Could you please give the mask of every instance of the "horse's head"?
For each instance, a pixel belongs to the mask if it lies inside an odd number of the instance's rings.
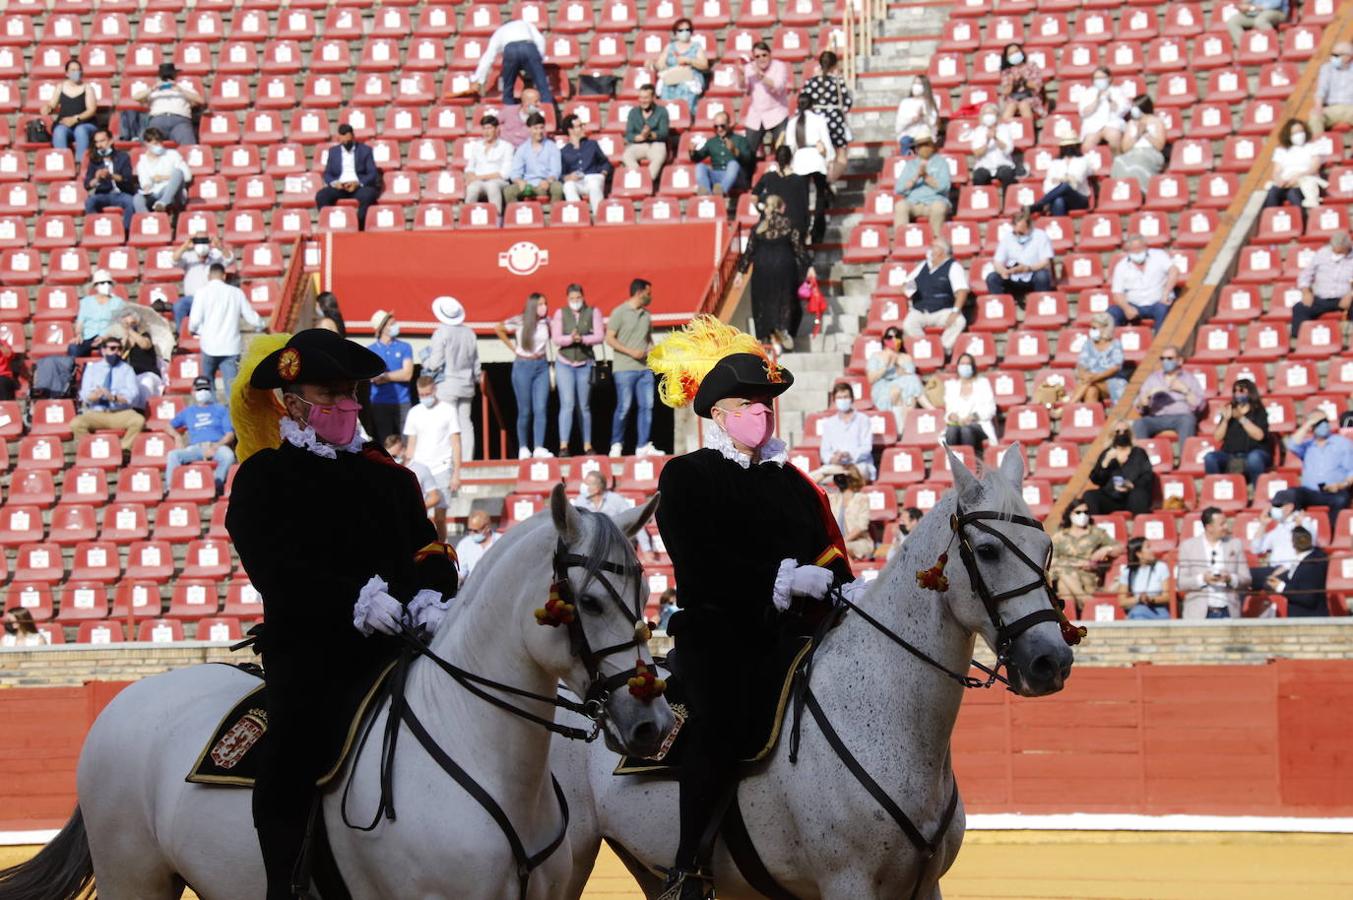
[[[643,573],[629,538],[646,524],[657,506],[658,496],[616,518],[581,510],[570,503],[562,485],[556,485],[549,502],[554,532],[553,582],[548,599],[536,615],[543,628],[529,629],[528,646],[536,661],[584,699],[590,717],[608,721],[607,737],[622,742],[624,751],[641,757],[653,754],[675,722],[648,648],[648,627],[643,618],[645,599]]]
[[[995,654],[1006,656],[1011,686],[1023,696],[1038,696],[1062,690],[1074,660],[1045,577],[1051,542],[1023,499],[1024,451],[1018,443],[1007,450],[997,470],[989,472],[980,480],[946,447],[954,479],[953,506],[944,505],[949,520],[931,526],[948,534],[935,542],[948,547],[946,600],[954,617],[972,633],[979,633]]]

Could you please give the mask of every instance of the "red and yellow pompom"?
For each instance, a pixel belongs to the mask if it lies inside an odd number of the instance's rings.
[[[636,660],[635,675],[628,680],[628,688],[631,695],[644,702],[651,702],[664,694],[666,685],[663,679],[656,677],[655,670],[640,660]]]
[[[783,382],[782,368],[778,363],[766,356],[766,362],[765,369],[767,380],[771,383],[778,384]],[[764,356],[764,350],[762,355]]]
[[[916,578],[919,587],[940,592],[948,591],[949,583],[944,571],[948,561],[947,551],[940,555],[936,564],[928,569],[916,571]]]
[[[1066,616],[1062,609],[1058,609],[1059,625],[1063,639],[1070,646],[1078,645],[1088,634],[1088,629],[1084,626],[1074,625]]]
[[[560,595],[557,585],[551,587],[548,600],[544,607],[536,609],[534,614],[538,624],[555,627],[572,623],[576,617],[574,605],[566,602]]]

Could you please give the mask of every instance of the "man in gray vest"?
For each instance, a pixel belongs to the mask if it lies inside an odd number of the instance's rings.
[[[558,349],[556,361],[556,381],[559,399],[559,457],[568,456],[575,418],[575,406],[581,416],[583,453],[589,455],[593,453],[590,402],[590,385],[595,362],[594,347],[605,339],[604,318],[600,311],[586,304],[582,285],[574,283],[567,287],[567,303],[553,314],[550,324],[552,341]]]
[[[961,265],[953,258],[949,242],[943,238],[936,236],[925,259],[911,272],[904,287],[909,299],[909,309],[902,323],[902,331],[907,338],[921,338],[927,328],[942,328],[941,343],[947,356],[966,326],[963,310],[970,292],[968,279]]]

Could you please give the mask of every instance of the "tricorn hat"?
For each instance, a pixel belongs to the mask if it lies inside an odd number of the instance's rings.
[[[777,380],[771,381],[771,371],[764,356],[750,353],[733,353],[720,360],[702,380],[693,402],[693,410],[701,417],[710,417],[713,406],[720,400],[731,397],[776,397],[793,385],[793,374],[779,365],[775,367]]]
[[[666,405],[675,408],[691,403],[697,415],[708,418],[715,403],[727,397],[775,397],[793,385],[793,375],[769,355],[764,347],[756,338],[710,316],[696,316],[685,328],[671,334],[649,353],[648,366],[662,379],[658,394]]]
[[[292,336],[283,347],[264,357],[253,371],[249,383],[252,388],[263,389],[281,388],[289,384],[317,384],[338,381],[371,379],[387,370],[386,363],[372,351],[329,330],[315,328],[302,331]]]

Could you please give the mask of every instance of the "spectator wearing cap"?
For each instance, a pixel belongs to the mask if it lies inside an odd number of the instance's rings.
[[[913,138],[916,156],[907,160],[897,177],[894,191],[897,196],[894,212],[894,228],[900,229],[911,222],[914,217],[927,217],[933,235],[939,235],[950,209],[949,200],[951,177],[948,161],[937,152],[933,136],[928,129],[918,129]]]
[[[136,178],[139,192],[132,198],[137,213],[160,212],[172,209],[182,209],[186,202],[186,184],[192,180],[192,174],[186,162],[178,151],[164,146],[164,133],[155,128],[147,128],[143,133],[144,152],[136,166]]]
[[[1064,119],[1058,119],[1054,129],[1054,134],[1059,146],[1059,157],[1050,161],[1046,167],[1043,185],[1044,196],[1033,205],[1034,212],[1056,216],[1066,216],[1071,211],[1088,209],[1091,201],[1090,177],[1097,169],[1097,159],[1083,156],[1080,137],[1075,128]]]
[[[1265,582],[1270,591],[1283,594],[1287,600],[1287,617],[1325,617],[1329,615],[1328,602],[1326,592],[1329,558],[1323,549],[1315,546],[1312,532],[1304,526],[1298,526],[1292,530],[1292,542],[1295,558],[1289,565],[1277,568]]]
[[[1337,231],[1331,235],[1329,243],[1319,249],[1299,272],[1297,286],[1301,289],[1302,300],[1292,307],[1291,336],[1297,338],[1302,324],[1330,312],[1340,312],[1345,318],[1353,304],[1353,254],[1349,234],[1345,231]]]
[[[129,456],[133,440],[144,428],[145,417],[134,408],[141,392],[133,368],[122,359],[122,339],[110,336],[98,342],[101,358],[86,365],[83,372],[79,396],[82,406],[81,414],[72,419],[71,426],[74,436],[78,439],[97,431],[108,430],[121,432],[124,463]]]
[[[241,290],[227,282],[225,266],[216,261],[209,266],[207,284],[196,293],[188,323],[188,330],[199,338],[201,350],[200,354],[202,374],[213,382],[218,371],[222,374],[225,397],[231,396],[231,386],[238,371],[243,342],[241,320],[255,330],[264,330],[265,324]]]
[[[1302,460],[1301,485],[1293,490],[1297,507],[1324,506],[1328,508],[1331,527],[1335,525],[1339,513],[1350,503],[1350,489],[1353,485],[1353,442],[1334,431],[1324,412],[1317,411],[1308,416],[1286,441],[1287,450]]]
[[[506,22],[494,31],[476,67],[472,80],[476,91],[481,92],[494,61],[500,54],[502,58],[501,79],[503,106],[515,104],[514,91],[519,74],[529,78],[530,84],[539,89],[546,102],[553,102],[544,62],[546,47],[544,37],[535,25],[521,18],[515,18]]]
[[[159,66],[157,83],[132,92],[132,101],[148,104],[147,130],[155,129],[179,146],[184,146],[198,143],[193,121],[193,107],[204,106],[204,99],[186,84],[178,81],[178,72],[174,63],[166,62]]]
[[[1196,376],[1181,368],[1181,354],[1177,347],[1166,347],[1160,354],[1160,370],[1150,373],[1139,391],[1137,404],[1142,416],[1133,423],[1133,431],[1138,439],[1151,438],[1164,431],[1174,431],[1181,445],[1186,439],[1195,435],[1198,415],[1206,405],[1206,393]]]
[[[988,292],[995,294],[1011,294],[1022,307],[1029,293],[1054,290],[1053,280],[1054,250],[1050,239],[1044,230],[1033,225],[1031,209],[1022,208],[1013,215],[1010,230],[1000,238],[993,260],[993,270],[985,278]]]
[[[70,356],[80,357],[89,355],[97,339],[110,329],[125,302],[113,292],[114,283],[111,274],[105,269],[96,269],[92,278],[93,291],[80,299],[75,323],[78,340],[67,349]]]
[[[1151,248],[1140,234],[1129,234],[1124,243],[1125,254],[1114,266],[1111,283],[1111,303],[1107,311],[1117,326],[1139,323],[1142,318],[1152,319],[1154,333],[1158,333],[1168,313],[1181,273],[1168,252],[1159,248]]]
[[[405,419],[412,405],[413,351],[408,343],[398,339],[400,325],[391,311],[379,310],[372,315],[371,326],[375,339],[368,347],[385,362],[386,371],[371,379],[370,412],[374,430],[373,439],[382,445],[389,435],[403,433]]]
[[[193,403],[176,414],[170,424],[177,436],[179,447],[166,456],[165,487],[171,486],[176,468],[181,465],[204,461],[215,462],[214,480],[218,496],[223,493],[228,473],[236,458],[233,449],[235,436],[227,407],[216,401],[212,380],[205,376],[199,376],[193,380]]]
[[[560,148],[563,196],[568,201],[581,201],[585,195],[594,216],[603,198],[606,181],[611,171],[611,166],[599,144],[586,136],[584,123],[575,115],[565,116],[562,124],[568,139]]]
[[[638,91],[638,104],[630,108],[626,120],[625,139],[626,147],[622,157],[623,163],[628,170],[637,170],[646,161],[651,180],[656,184],[667,155],[667,142],[670,128],[667,110],[655,102],[655,89],[650,83],[640,87]]]
[[[1320,66],[1309,124],[1315,137],[1321,137],[1327,128],[1339,124],[1353,124],[1353,43],[1342,41],[1331,47],[1331,58]]]
[[[466,148],[466,184],[465,203],[485,201],[491,203],[501,212],[503,208],[503,190],[507,186],[514,153],[513,145],[499,137],[500,127],[498,118],[490,112],[480,117],[481,138],[469,141]]]
[[[93,151],[87,159],[83,182],[87,195],[84,208],[86,215],[103,211],[111,207],[121,209],[125,231],[130,233],[135,207],[136,181],[130,155],[115,147],[111,134],[106,128],[100,128],[93,133]]]
[[[175,265],[184,272],[181,298],[173,306],[175,335],[179,334],[182,321],[191,313],[194,295],[209,282],[210,266],[218,263],[228,268],[236,260],[233,253],[220,239],[199,233],[183,241],[176,250]]]
[[[510,173],[511,184],[505,189],[505,200],[509,202],[543,196],[552,201],[563,200],[563,188],[560,179],[562,172],[561,154],[558,146],[546,137],[546,124],[543,115],[534,113],[526,120],[531,138],[515,150]]]
[[[1300,526],[1313,533],[1317,530],[1316,521],[1298,509],[1295,489],[1285,489],[1274,494],[1268,512],[1272,527],[1257,535],[1251,543],[1250,550],[1259,560],[1261,564],[1251,570],[1252,582],[1256,584],[1265,583],[1277,569],[1290,566],[1297,560],[1297,553],[1293,545],[1293,531]]]
[[[316,209],[324,209],[346,199],[355,199],[358,204],[358,229],[364,231],[367,209],[381,197],[380,174],[370,147],[356,141],[352,126],[344,122],[337,127],[338,141],[329,151],[323,176],[325,186],[316,193]]]
[[[423,372],[433,378],[436,385],[435,392],[439,402],[452,406],[457,412],[464,459],[474,459],[475,444],[472,417],[473,401],[481,373],[477,339],[473,330],[465,324],[465,311],[463,305],[452,296],[443,296],[435,299],[432,304],[433,317],[440,323],[432,335],[426,357],[423,362]]]

